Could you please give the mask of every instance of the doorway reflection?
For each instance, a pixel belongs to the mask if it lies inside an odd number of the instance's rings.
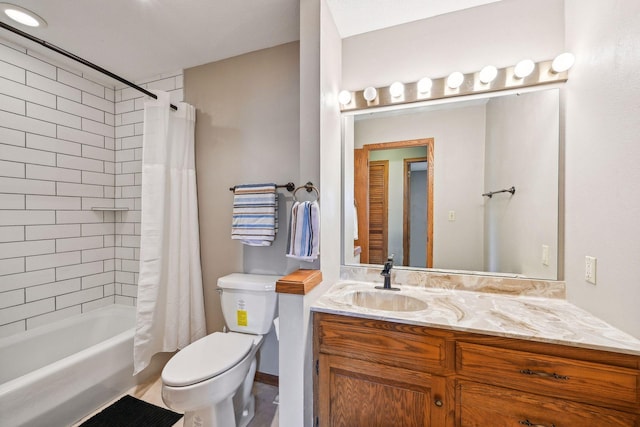
[[[433,138],[415,140],[399,141],[366,145],[354,151],[354,198],[357,209],[358,223],[357,237],[353,245],[361,247],[360,263],[383,264],[389,254],[393,254],[397,264],[406,266],[431,267],[433,258]]]

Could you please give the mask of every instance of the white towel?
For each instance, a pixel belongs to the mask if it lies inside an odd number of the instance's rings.
[[[358,232],[358,215],[357,206],[354,201],[353,213],[353,217],[354,221],[353,220],[354,234],[353,239],[354,241],[359,239]]]
[[[249,184],[236,186],[234,190],[234,198],[232,228],[231,239],[240,240],[244,245],[257,246],[270,246],[275,239],[278,227],[277,197],[276,184]]]
[[[317,201],[310,202],[307,201],[303,202],[295,202],[292,208],[289,229],[289,233],[287,247],[287,257],[307,261],[313,261],[318,258],[319,250],[319,207]]]

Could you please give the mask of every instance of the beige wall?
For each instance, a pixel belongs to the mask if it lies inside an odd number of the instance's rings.
[[[216,284],[219,277],[234,272],[284,275],[298,266],[285,258],[286,242],[286,226],[292,199],[290,193],[280,188],[280,231],[272,247],[249,247],[230,239],[233,198],[229,188],[237,184],[272,182],[283,184],[293,180],[298,185],[299,165],[299,44],[295,42],[184,70],[185,101],[197,107],[196,137],[196,158],[201,246],[201,256],[208,332],[221,330],[224,324]],[[262,348],[259,371],[277,374],[277,343],[272,330]]]

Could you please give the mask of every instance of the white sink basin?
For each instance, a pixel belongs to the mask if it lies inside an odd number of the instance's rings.
[[[351,295],[351,304],[362,307],[376,310],[405,312],[426,310],[427,303],[419,299],[405,295],[396,293],[393,291],[354,291]]]

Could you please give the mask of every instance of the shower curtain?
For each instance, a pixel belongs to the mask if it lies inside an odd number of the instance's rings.
[[[194,151],[195,107],[185,103],[179,103],[177,112],[170,109],[169,93],[157,91],[158,99],[145,102],[142,171],[142,214],[136,326],[134,342],[134,375],[147,367],[154,353],[175,351],[206,335],[200,255]]]

